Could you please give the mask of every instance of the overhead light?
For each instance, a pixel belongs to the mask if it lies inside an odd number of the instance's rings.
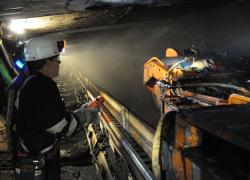
[[[22,34],[26,31],[24,31],[24,26],[22,20],[21,22],[21,18],[20,20],[11,20],[9,27],[9,29],[13,32],[17,34]]]
[[[45,25],[43,21],[42,23],[42,20],[38,18],[28,18],[26,19],[19,19],[11,20],[9,27],[10,30],[15,33],[19,34],[23,34],[25,31],[26,30],[38,29],[44,27]]]

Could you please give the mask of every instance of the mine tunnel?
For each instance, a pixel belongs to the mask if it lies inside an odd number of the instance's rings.
[[[118,1],[50,0],[11,0],[0,2],[0,84],[0,103],[1,107],[0,132],[0,180],[19,179],[33,179],[46,180],[51,172],[47,172],[49,161],[56,151],[60,154],[57,158],[61,170],[59,174],[62,180],[71,179],[162,179],[179,180],[196,179],[201,180],[212,179],[221,180],[250,178],[249,140],[250,134],[250,62],[249,58],[250,36],[250,3],[246,0],[232,0],[228,1],[202,0]],[[63,111],[70,115],[71,120],[67,121],[69,127],[75,117],[78,124],[72,136],[68,137],[62,132],[53,135],[52,149],[45,153],[31,153],[22,132],[12,130],[18,126],[31,129],[24,133],[36,135],[36,118],[31,124],[25,124],[25,119],[13,114],[22,112],[19,107],[22,102],[22,92],[34,75],[25,72],[25,79],[16,91],[14,86],[16,95],[11,96],[11,86],[22,74],[35,58],[27,61],[28,43],[40,39],[52,42],[56,45],[58,53],[38,60],[46,60],[45,66],[49,62],[48,58],[58,58],[59,75],[55,76],[42,70],[38,72],[55,83],[64,106]],[[26,114],[40,117],[47,113],[43,108],[53,107],[50,103],[44,106],[35,104],[29,108],[38,107],[44,114],[39,115],[34,111]],[[37,103],[35,93],[47,88],[43,83],[38,91],[31,89],[30,100]],[[54,128],[64,118],[60,117],[57,123],[48,122]],[[57,105],[48,118],[56,116]],[[84,124],[78,123],[82,117],[86,113]],[[52,104],[54,97],[48,94],[44,97],[50,97]],[[93,112],[90,121],[86,114]],[[46,44],[47,53],[52,49]],[[89,106],[97,103],[94,110]],[[13,124],[13,115],[18,121]],[[42,142],[35,139],[35,144]],[[35,48],[34,44],[29,48]],[[42,127],[38,127],[39,133]],[[18,149],[21,145],[22,151]]]

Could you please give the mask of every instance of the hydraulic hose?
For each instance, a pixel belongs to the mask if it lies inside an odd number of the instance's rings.
[[[247,89],[243,87],[241,87],[234,85],[222,83],[195,83],[193,84],[186,84],[175,86],[169,86],[172,88],[187,88],[202,87],[219,87],[231,89],[242,92],[243,93],[248,96],[250,96],[250,91]]]

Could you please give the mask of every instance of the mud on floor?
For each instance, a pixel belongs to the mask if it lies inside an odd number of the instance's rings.
[[[99,180],[97,173],[96,175],[96,170],[94,166],[92,166],[76,167],[72,166],[61,167],[61,180]]]

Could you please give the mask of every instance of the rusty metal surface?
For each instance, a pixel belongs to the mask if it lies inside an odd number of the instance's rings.
[[[184,113],[188,122],[200,129],[208,132],[220,138],[248,151],[250,151],[250,104],[246,105],[242,105],[222,106],[204,108],[200,108],[193,110],[189,111],[185,111]]]

